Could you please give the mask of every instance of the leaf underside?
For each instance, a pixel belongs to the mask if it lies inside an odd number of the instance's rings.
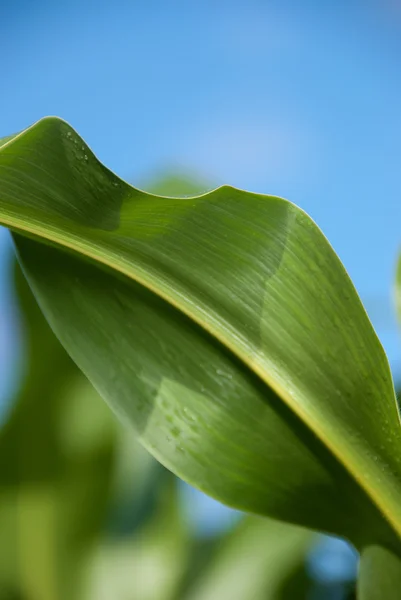
[[[0,223],[11,229],[22,268],[49,323],[71,357],[117,414],[135,428],[142,443],[170,469],[194,485],[231,506],[346,536],[359,547],[375,542],[398,550],[401,527],[401,448],[399,418],[388,361],[353,286],[339,260],[318,227],[301,209],[281,198],[253,194],[225,186],[201,196],[181,199],[155,196],[130,187],[103,166],[70,126],[57,118],[47,118],[0,146]]]

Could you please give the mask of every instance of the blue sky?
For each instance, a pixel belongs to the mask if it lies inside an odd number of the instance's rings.
[[[2,91],[0,98],[0,136],[18,131],[46,114],[56,114],[71,122],[107,166],[140,187],[155,175],[172,169],[193,174],[214,186],[223,182],[256,191],[284,196],[303,207],[319,224],[340,256],[357,287],[389,355],[396,377],[401,376],[401,355],[391,299],[395,262],[401,239],[401,62],[401,4],[390,0],[318,2],[312,1],[169,1],[58,2],[17,0],[0,5],[0,36]],[[12,329],[5,306],[6,283],[3,267],[0,292],[3,320],[0,331],[0,355],[11,357]]]

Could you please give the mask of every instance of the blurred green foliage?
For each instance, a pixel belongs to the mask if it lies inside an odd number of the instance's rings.
[[[76,593],[87,552],[96,539],[107,514],[116,448],[116,429],[114,421],[106,407],[66,354],[54,336],[40,312],[17,264],[15,270],[15,284],[25,336],[25,372],[18,397],[0,435],[0,520],[4,522],[0,544],[0,584],[13,596],[28,600],[33,599],[72,598]]]

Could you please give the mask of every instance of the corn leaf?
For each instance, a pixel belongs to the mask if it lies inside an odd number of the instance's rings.
[[[176,474],[230,506],[345,536],[360,548],[373,543],[398,550],[401,531],[401,443],[399,417],[387,358],[345,269],[319,228],[301,209],[281,198],[250,193],[225,186],[198,197],[176,199],[148,194],[130,186],[104,167],[70,126],[57,118],[47,118],[4,143],[0,149],[0,223],[11,229],[22,267],[45,317],[68,353],[120,418],[132,424],[145,448]]]

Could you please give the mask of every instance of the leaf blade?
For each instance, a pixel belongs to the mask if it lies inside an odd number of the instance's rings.
[[[399,598],[401,586],[401,563],[399,557],[386,549],[378,546],[372,546],[367,548],[362,554],[358,582],[358,600],[379,600],[383,598],[390,600],[396,600]]]
[[[347,487],[351,476],[397,532],[401,533],[401,516],[398,454],[400,449],[399,419],[387,360],[346,272],[317,226],[300,209],[280,198],[262,196],[224,187],[202,196],[177,200],[148,195],[125,184],[97,162],[87,147],[65,123],[51,119],[43,121],[4,147],[0,154],[1,182],[1,222],[20,232],[75,252],[84,260],[95,261],[100,270],[113,269],[117,279],[126,277],[182,313],[214,340],[211,344],[219,344],[247,369],[255,374],[298,420],[340,464]],[[102,374],[89,364],[83,369],[95,385],[102,387]],[[78,345],[68,336],[62,340],[82,369]],[[59,317],[52,324],[62,339],[63,326]],[[21,195],[21,185],[35,189],[25,196]],[[30,281],[35,279],[35,266],[31,264]],[[27,254],[21,258],[26,265],[30,258]],[[41,159],[46,159],[46,169],[41,166]],[[35,294],[42,295],[37,285]]]

